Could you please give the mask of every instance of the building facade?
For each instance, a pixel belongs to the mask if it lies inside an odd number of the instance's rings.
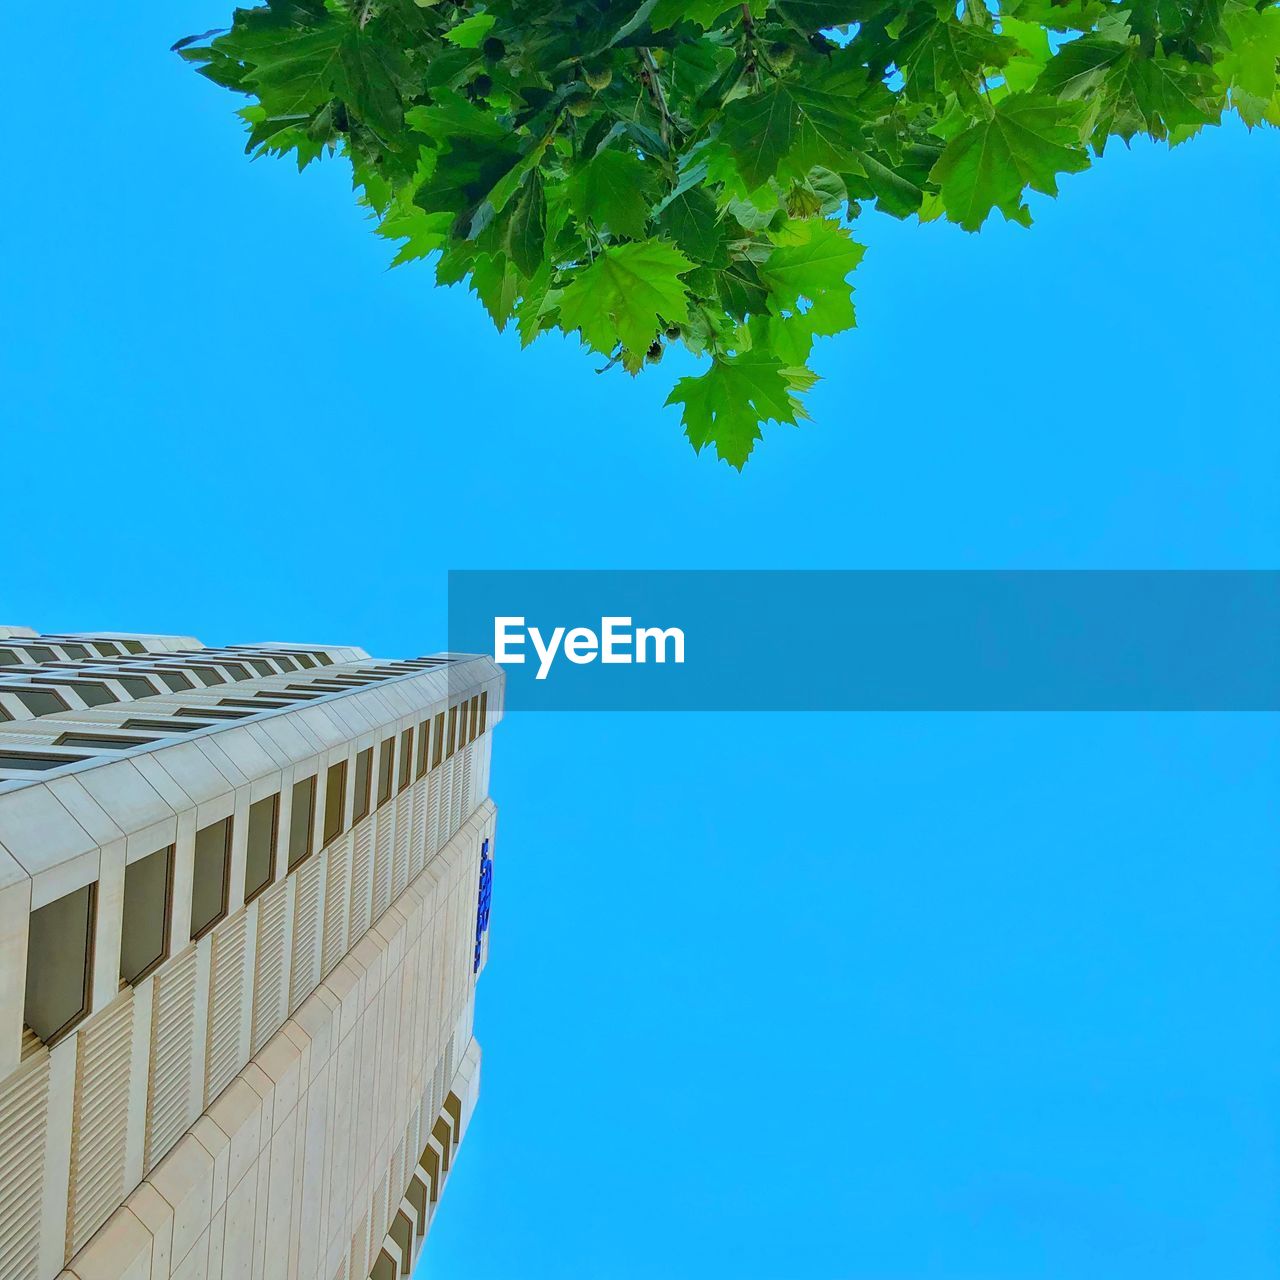
[[[492,729],[502,715],[503,674],[488,658],[450,655],[386,662],[355,648],[271,643],[209,649],[190,637],[116,634],[40,635],[24,627],[0,627],[0,1279],[15,1280],[388,1280],[411,1272],[477,1099],[481,1052],[472,1035],[474,988],[487,956],[495,813],[488,797]]]

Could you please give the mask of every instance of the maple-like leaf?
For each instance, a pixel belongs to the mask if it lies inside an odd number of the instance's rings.
[[[658,238],[606,247],[592,264],[577,273],[559,296],[560,323],[567,330],[578,329],[590,347],[609,355],[618,343],[640,360],[664,323],[681,323],[688,319],[686,288],[680,277],[695,265],[672,245]]]
[[[942,204],[949,218],[969,230],[978,231],[992,210],[998,209],[1009,219],[1028,224],[1030,219],[1023,203],[1023,191],[1028,187],[1052,196],[1057,193],[1056,175],[1086,169],[1090,159],[1080,146],[1075,107],[1038,94],[1022,93],[1008,96],[994,106],[989,117],[952,138],[931,174],[940,185]]]
[[[593,156],[568,182],[566,193],[571,206],[579,218],[590,222],[599,230],[635,239],[643,238],[650,210],[653,175],[649,167],[633,152],[605,149]]]
[[[682,419],[688,439],[696,452],[713,443],[718,457],[740,471],[761,436],[760,424],[770,420],[795,426],[806,414],[794,393],[798,388],[795,371],[788,370],[776,356],[754,350],[715,359],[703,375],[684,377],[677,382],[666,403],[683,405]]]

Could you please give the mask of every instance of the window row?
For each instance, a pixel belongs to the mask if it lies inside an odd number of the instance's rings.
[[[370,747],[355,754],[352,813],[347,813],[348,760],[339,761],[324,770],[322,798],[319,774],[311,774],[292,785],[289,826],[285,844],[287,874],[293,873],[319,849],[329,846],[352,826],[486,731],[487,691],[381,741],[376,748]],[[25,1024],[46,1044],[64,1035],[86,1016],[90,1006],[97,885],[91,884],[30,913],[25,1005]],[[137,983],[154,971],[170,954],[175,849],[172,844],[127,865],[125,873],[120,960],[120,986]],[[189,940],[199,939],[229,914],[233,817],[228,817],[198,830],[195,835]],[[244,903],[250,903],[275,881],[280,838],[281,794],[277,793],[250,804],[247,817]],[[316,840],[318,810],[322,814],[319,845]]]

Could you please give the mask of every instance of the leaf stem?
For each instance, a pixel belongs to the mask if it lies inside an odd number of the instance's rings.
[[[661,82],[657,65],[650,49],[644,46],[639,52],[647,74],[646,81],[660,115],[660,136],[665,146],[670,146],[669,129],[671,119],[664,91]]]

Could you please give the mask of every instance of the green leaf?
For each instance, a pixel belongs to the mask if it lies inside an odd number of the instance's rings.
[[[702,376],[680,378],[666,403],[683,405],[682,420],[688,438],[696,453],[713,443],[718,457],[740,471],[761,436],[760,424],[769,420],[796,426],[805,413],[794,394],[795,381],[777,357],[754,350],[731,356],[716,358]]]
[[[476,49],[481,45],[495,24],[496,18],[494,14],[479,13],[468,17],[445,33],[444,38],[459,48]]]
[[[692,258],[704,263],[726,265],[728,260],[725,228],[714,201],[703,188],[695,186],[680,192],[665,205],[658,217],[658,227]]]
[[[669,29],[684,19],[693,22],[705,30],[711,30],[723,15],[736,11],[739,7],[735,0],[658,0],[649,17],[650,26],[655,32]]]
[[[523,275],[530,277],[534,275],[543,261],[546,236],[547,209],[543,183],[536,169],[528,176],[512,209],[506,239],[507,251],[512,261]]]
[[[1026,186],[1049,195],[1057,194],[1056,174],[1087,169],[1089,158],[1079,145],[1078,112],[1069,105],[1035,94],[1012,94],[997,104],[988,118],[964,131],[950,141],[931,174],[940,183],[943,205],[949,218],[969,230],[977,231],[993,209],[998,209],[1009,219],[1027,224],[1031,220],[1022,199]]]
[[[846,286],[847,276],[859,265],[866,248],[853,241],[848,232],[837,224],[824,220],[813,219],[791,225],[777,238],[777,245],[760,268],[761,277],[772,294],[771,309],[795,309],[801,300],[816,301],[833,292],[849,293]]]
[[[683,323],[688,317],[687,297],[681,276],[695,265],[667,241],[652,239],[607,247],[591,265],[578,272],[561,294],[559,305],[562,325],[566,330],[579,329],[585,342],[603,354],[610,355],[619,341],[630,352],[640,357],[654,340],[662,323]]]
[[[602,150],[590,159],[571,179],[567,188],[568,201],[578,217],[595,225],[598,230],[635,239],[643,238],[649,214],[653,179],[652,170],[634,153],[615,150]]]

